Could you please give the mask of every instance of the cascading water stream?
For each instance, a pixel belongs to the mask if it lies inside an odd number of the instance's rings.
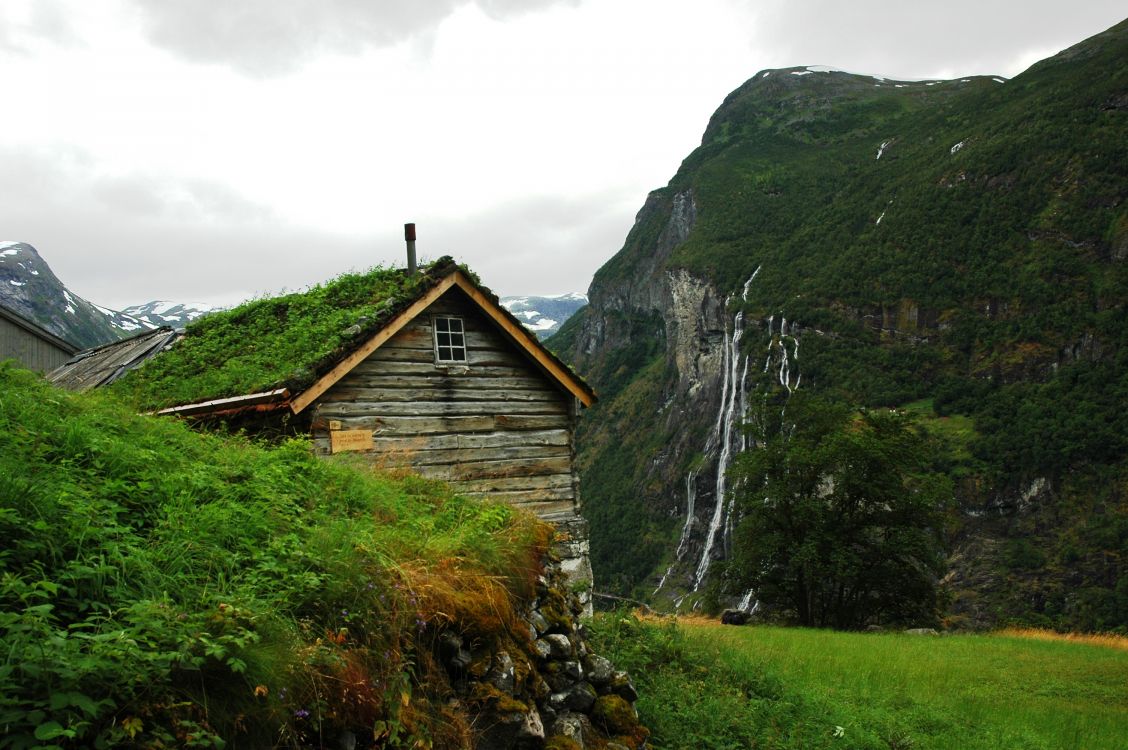
[[[748,448],[748,438],[737,426],[747,413],[749,356],[741,356],[740,346],[744,333],[744,312],[738,310],[733,317],[731,329],[726,324],[722,346],[722,375],[721,396],[717,416],[703,451],[706,464],[715,454],[717,463],[714,479],[714,505],[703,548],[694,573],[693,591],[697,591],[705,579],[712,561],[712,554],[719,541],[730,555],[735,519],[734,498],[726,498],[727,472],[735,455]],[[762,372],[767,373],[775,356],[779,358],[779,369],[775,376],[789,394],[799,387],[800,373],[792,384],[792,365],[798,363],[798,340],[795,336],[796,324],[792,321],[789,335],[787,318],[781,317],[779,336],[774,333],[774,314],[767,320],[768,351]],[[664,587],[675,567],[689,551],[695,523],[697,471],[690,471],[686,478],[686,516],[674,560],[660,580],[654,594]],[[755,612],[758,607],[753,591],[747,591],[739,605],[743,611]],[[741,293],[741,300],[746,302],[751,285],[760,271],[759,266],[744,284]],[[726,309],[735,295],[730,295],[725,302]]]
[[[731,527],[725,520],[731,517],[731,502],[726,504],[725,491],[728,470],[733,454],[745,448],[743,433],[734,428],[736,421],[743,419],[747,402],[746,386],[748,357],[740,355],[740,344],[744,331],[743,326],[744,314],[742,309],[734,315],[732,337],[726,337],[722,361],[723,371],[722,395],[715,434],[719,439],[719,450],[714,488],[714,510],[706,537],[706,542],[695,573],[693,591],[698,590],[710,567],[712,551],[717,541],[718,532],[722,532],[722,543],[726,545],[731,538]],[[746,302],[749,288],[763,266],[759,266],[742,286],[741,299]],[[726,301],[726,307],[731,300],[731,296]]]
[[[737,405],[740,401],[737,392],[740,385],[737,379],[737,371],[740,364],[739,344],[743,334],[743,310],[735,314],[733,333],[727,344],[724,359],[726,366],[725,383],[728,387],[724,389],[719,416],[721,421],[722,433],[716,473],[714,497],[715,502],[713,514],[707,534],[705,546],[695,576],[694,590],[697,590],[704,579],[711,562],[711,554],[724,518],[726,474],[732,455],[735,414]]]
[[[676,553],[675,560],[668,568],[653,593],[655,594],[662,589],[677,563],[681,561],[687,551],[693,526],[695,508],[697,471],[690,471],[686,478],[686,499],[687,505],[686,516]]]

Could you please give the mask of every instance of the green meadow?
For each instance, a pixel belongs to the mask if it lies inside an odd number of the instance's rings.
[[[1122,640],[1108,639],[1105,645],[1001,635],[914,636],[898,633],[850,633],[763,626],[729,627],[701,620],[641,621],[628,614],[603,615],[595,625],[600,650],[632,671],[639,683],[639,712],[651,731],[654,748],[847,748],[897,750],[1061,749],[1108,750],[1128,748],[1128,650]]]

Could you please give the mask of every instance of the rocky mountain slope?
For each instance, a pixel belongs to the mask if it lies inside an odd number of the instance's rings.
[[[544,339],[555,333],[565,321],[588,302],[586,295],[575,293],[551,296],[516,296],[500,298],[501,304],[518,318],[526,327],[535,332],[539,338]]]
[[[0,243],[0,304],[80,348],[87,348],[110,342],[150,327],[131,315],[95,305],[69,290],[55,275],[33,246],[26,243],[7,241]]]
[[[725,469],[750,440],[739,424],[756,408],[784,408],[789,392],[807,388],[865,407],[911,408],[949,447],[937,460],[958,481],[961,512],[951,528],[953,617],[971,625],[1009,619],[1073,627],[1128,625],[1128,417],[1128,311],[1128,22],[1037,64],[1013,80],[984,76],[947,81],[900,81],[812,67],[762,71],[728,96],[671,182],[648,196],[622,249],[594,276],[589,303],[551,341],[602,394],[579,436],[585,507],[593,528],[592,550],[598,585],[672,603],[707,590],[732,540]]]

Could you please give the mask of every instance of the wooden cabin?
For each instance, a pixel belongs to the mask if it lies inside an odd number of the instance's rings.
[[[0,304],[0,360],[15,359],[24,367],[37,372],[43,373],[53,370],[71,358],[79,350],[75,346],[4,306]]]
[[[312,374],[299,380],[279,376],[273,381],[256,383],[262,390],[165,406],[154,411],[196,420],[223,421],[250,431],[308,432],[318,455],[357,452],[377,468],[413,470],[424,476],[444,480],[464,494],[491,497],[531,510],[557,526],[558,552],[572,581],[591,586],[586,524],[580,516],[574,433],[579,411],[596,399],[593,391],[499,303],[498,299],[449,259],[442,259],[405,285],[413,290],[370,320],[366,314],[347,343],[327,358],[293,367]],[[147,391],[158,395],[182,384],[185,370],[212,370],[206,362],[187,367],[194,342],[208,336],[206,325],[188,329],[183,338],[138,371]],[[253,338],[229,334],[230,345],[213,340],[198,347],[216,355],[214,367],[223,368],[257,345]],[[263,331],[263,319],[285,321],[295,317],[280,308],[258,315],[252,305],[229,313],[232,323]],[[159,369],[179,356],[183,362],[167,367],[177,380],[162,380]],[[295,300],[294,307],[309,308],[305,301]]]

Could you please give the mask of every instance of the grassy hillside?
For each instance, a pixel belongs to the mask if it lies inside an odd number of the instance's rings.
[[[389,477],[313,457],[307,444],[296,440],[268,450],[241,439],[195,433],[176,421],[136,415],[106,395],[79,396],[55,390],[29,372],[0,363],[0,632],[0,748],[61,747],[209,747],[336,746],[346,730],[381,738],[390,746],[457,747],[467,743],[469,705],[451,705],[448,675],[435,659],[437,634],[451,628],[473,643],[526,642],[528,625],[518,625],[513,608],[516,598],[530,596],[548,535],[545,525],[507,506],[476,502],[453,495],[446,486],[411,476]]]
[[[1055,750],[1111,750],[1128,745],[1128,645],[1110,638],[1107,645],[995,635],[929,637],[898,634],[853,634],[765,627],[724,627],[708,621],[642,622],[626,614],[603,615],[597,626],[601,648],[641,675],[639,711],[652,732],[654,748],[855,748],[859,750],[1009,750],[1016,748]]]
[[[790,69],[761,72],[727,97],[669,185],[652,195],[620,252],[595,274],[589,307],[570,320],[550,343],[571,357],[603,395],[578,434],[587,508],[608,517],[592,524],[596,578],[647,594],[676,544],[684,477],[701,456],[658,454],[674,437],[652,406],[674,396],[671,344],[645,304],[659,295],[636,293],[678,197],[691,194],[696,211],[692,229],[659,270],[685,269],[715,285],[722,299],[761,269],[747,293],[745,351],[763,350],[768,316],[787,319],[801,345],[802,386],[859,407],[930,407],[920,415],[954,437],[953,455],[939,457],[958,481],[966,520],[952,548],[976,538],[975,567],[956,572],[957,598],[980,591],[984,596],[960,610],[977,623],[1013,619],[1066,628],[1128,627],[1128,411],[1128,286],[1128,28],[1128,21],[1038,64],[1009,82],[985,76],[942,82],[901,82],[847,74]],[[599,350],[580,350],[578,337],[588,320],[610,332]],[[1013,549],[1022,538],[1041,551],[1041,557]],[[687,404],[688,421],[716,409]],[[1020,499],[1038,486],[1048,488],[1031,503]],[[644,329],[657,343],[643,346]]]

